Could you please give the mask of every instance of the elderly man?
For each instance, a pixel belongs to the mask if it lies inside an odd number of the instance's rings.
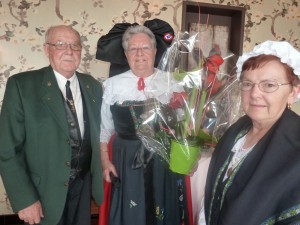
[[[50,66],[33,71],[28,71],[12,76],[8,80],[0,117],[0,173],[6,190],[14,211],[18,212],[19,218],[28,224],[59,225],[74,225],[90,224],[90,207],[91,191],[97,203],[101,203],[103,195],[99,142],[100,109],[102,96],[102,87],[92,76],[76,72],[81,60],[81,52],[82,48],[79,33],[71,27],[62,25],[51,27],[47,30],[45,39],[44,50],[50,62]]]

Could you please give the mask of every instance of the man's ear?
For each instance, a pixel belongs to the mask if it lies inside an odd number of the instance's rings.
[[[49,57],[49,45],[47,45],[46,42],[43,46],[44,51],[46,56]]]

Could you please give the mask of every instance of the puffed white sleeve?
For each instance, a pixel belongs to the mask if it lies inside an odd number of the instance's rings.
[[[110,139],[110,138],[114,132],[114,125],[112,115],[110,109],[111,101],[109,100],[112,96],[112,88],[110,84],[110,82],[107,82],[109,79],[103,83],[104,85],[104,91],[102,104],[101,109],[101,115],[100,134],[100,142],[104,143],[108,143]]]
[[[101,110],[101,120],[100,131],[101,129],[100,136],[100,142],[107,143],[109,142],[110,138],[114,132],[114,126],[110,109],[110,105],[106,103],[103,100]]]

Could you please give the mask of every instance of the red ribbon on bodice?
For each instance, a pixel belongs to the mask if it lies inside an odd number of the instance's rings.
[[[144,90],[145,87],[144,78],[140,77],[138,81],[138,90],[140,91]]]

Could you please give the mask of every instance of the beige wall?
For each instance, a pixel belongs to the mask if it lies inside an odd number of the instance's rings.
[[[148,19],[159,18],[168,22],[173,26],[174,30],[179,31],[181,26],[182,4],[182,0],[55,0],[0,0],[0,109],[7,78],[16,73],[23,71],[35,69],[48,65],[47,58],[44,56],[42,47],[44,40],[43,38],[45,30],[48,26],[58,24],[74,24],[74,28],[80,32],[84,40],[83,61],[80,66],[80,71],[90,73],[97,78],[102,80],[106,78],[108,73],[109,64],[95,59],[96,45],[99,38],[110,30],[115,23],[126,22],[136,22],[141,24]],[[292,0],[207,0],[202,2],[213,3],[218,4],[222,1],[224,5],[230,4],[247,8],[245,21],[244,46],[244,51],[249,51],[255,44],[269,39],[274,40],[280,40],[285,39],[292,43],[296,48],[300,49],[300,0]],[[0,181],[0,214],[7,214],[12,212],[3,187]],[[297,105],[297,111],[300,112],[300,107]]]

